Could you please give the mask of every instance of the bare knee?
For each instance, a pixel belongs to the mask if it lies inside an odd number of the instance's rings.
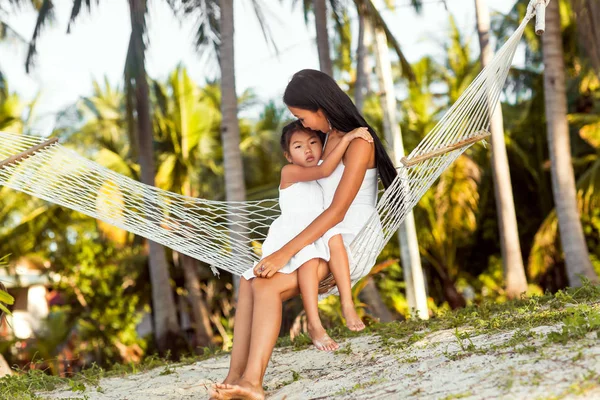
[[[320,260],[317,270],[317,273],[319,281],[323,279],[330,274],[330,272],[329,263],[321,259]]]
[[[269,294],[270,292],[274,292],[279,289],[275,286],[273,284],[272,278],[262,278],[258,277],[253,279],[251,283],[253,295]]]
[[[323,260],[319,258],[315,258],[310,260],[306,262],[299,268],[299,272],[315,271],[318,269],[319,265]]]
[[[341,234],[337,234],[329,239],[328,246],[329,244],[330,249],[343,249],[345,248]]]
[[[265,286],[267,279],[265,278],[256,277],[250,281],[251,287],[253,292],[255,292],[263,290]]]

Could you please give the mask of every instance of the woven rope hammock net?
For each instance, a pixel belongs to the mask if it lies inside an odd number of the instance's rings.
[[[239,275],[260,259],[260,244],[265,238],[270,224],[279,214],[277,199],[239,202],[214,201],[183,196],[138,182],[104,167],[59,144],[58,140],[0,132],[0,179],[1,185],[80,212],[156,242],[206,263],[218,274],[217,268]],[[471,145],[489,136],[490,117],[499,100],[510,66],[526,25],[548,0],[531,0],[526,18],[498,52],[492,61],[477,77],[434,128],[408,156],[403,158],[397,176],[390,187],[381,193],[376,210],[350,246],[351,256],[351,278],[353,284],[368,273],[374,264],[377,256],[410,211],[443,171]]]

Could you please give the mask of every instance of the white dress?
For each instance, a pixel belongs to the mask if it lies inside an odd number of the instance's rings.
[[[263,258],[279,250],[312,223],[324,210],[323,188],[315,181],[308,182],[298,182],[284,189],[279,189],[279,204],[282,214],[271,224],[267,237],[262,246],[262,254]],[[288,274],[293,272],[310,259],[319,258],[329,261],[329,250],[323,238],[319,238],[315,242],[308,245],[293,256],[290,260],[279,272]],[[242,274],[245,279],[249,280],[255,277],[252,267]]]
[[[368,274],[374,265],[379,253],[378,248],[383,239],[381,224],[377,217],[376,224],[373,228],[376,233],[371,247],[371,241],[368,247],[361,250],[368,252],[358,266],[353,258],[350,245],[376,211],[377,195],[378,189],[377,168],[367,169],[360,188],[355,198],[348,209],[342,222],[327,231],[322,238],[327,245],[333,236],[340,234],[348,255],[352,285]],[[344,165],[341,161],[332,174],[317,181],[323,189],[324,195],[324,207],[326,208],[330,206],[345,169]],[[320,300],[338,292],[336,285],[327,292],[319,295]]]
[[[326,232],[323,237],[326,243],[334,236],[338,234],[342,234],[342,239],[347,250],[351,265],[352,263],[351,254],[349,251],[349,246],[376,210],[377,194],[377,168],[367,169],[365,176],[357,194],[347,211],[344,220]],[[317,181],[323,189],[324,197],[324,207],[327,208],[331,205],[335,192],[341,180],[345,167],[341,161],[332,174],[328,177],[322,178]]]

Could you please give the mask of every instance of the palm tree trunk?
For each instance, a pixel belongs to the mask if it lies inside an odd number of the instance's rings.
[[[188,297],[192,307],[192,313],[194,320],[194,327],[195,331],[196,345],[201,347],[205,347],[209,345],[213,342],[214,338],[210,321],[210,314],[201,292],[200,286],[200,282],[197,271],[198,267],[198,262],[193,258],[180,253],[180,264],[184,272],[185,282],[186,289],[188,293]]]
[[[142,182],[153,186],[155,182],[155,168],[153,156],[153,137],[149,101],[149,91],[145,66],[145,45],[143,39],[145,24],[146,4],[145,0],[130,0],[132,32],[132,43],[135,60],[135,68],[133,74],[135,82],[135,98],[137,117],[139,151],[138,151]],[[169,272],[164,249],[161,245],[152,241],[148,241],[149,249],[149,259],[154,317],[154,331],[157,347],[162,353],[174,343],[173,338],[180,336],[180,332],[173,293],[171,289]]]
[[[359,295],[361,299],[364,303],[368,305],[369,310],[370,314],[377,318],[379,321],[384,323],[393,321],[395,319],[393,315],[387,307],[384,302],[382,298],[372,277],[369,277],[367,283]]]
[[[327,25],[327,11],[326,0],[313,0],[313,4],[315,16],[315,20],[317,43],[320,67],[321,71],[324,72],[333,77],[333,71],[331,58]]]
[[[185,285],[188,295],[188,299],[192,307],[192,312],[194,323],[195,345],[201,347],[205,347],[212,343],[214,338],[210,321],[210,315],[202,294],[200,287],[200,278],[198,273],[200,266],[199,261],[182,253],[179,253],[179,264],[184,272]],[[182,123],[181,140],[181,155],[186,166],[190,165],[190,148],[189,137],[191,134],[188,130],[188,124]],[[182,186],[182,192],[185,196],[192,197],[196,197],[197,193],[192,186],[191,175],[197,172],[186,167],[186,178]],[[179,106],[180,117],[182,121],[187,121],[189,117],[186,106]],[[185,92],[186,88],[184,87],[182,79],[177,79],[180,85],[178,90]]]
[[[361,4],[358,11],[359,27],[358,35],[356,75],[355,88],[355,104],[360,113],[362,111],[368,82],[367,59],[367,53],[370,42],[370,30],[369,21],[365,14],[365,7]]]
[[[221,103],[222,113],[221,136],[222,136],[225,177],[226,201],[245,201],[245,189],[243,165],[240,149],[240,135],[237,111],[237,98],[235,82],[234,45],[234,17],[233,0],[221,0],[221,35],[220,58],[222,99]],[[233,275],[235,299],[237,295],[239,287],[239,276]],[[231,225],[233,240],[238,237],[240,229],[239,225]]]
[[[577,21],[577,30],[579,34],[581,44],[585,50],[586,55],[595,71],[597,76],[600,78],[600,5],[598,1],[590,0],[573,0],[573,8],[575,12]]]
[[[506,291],[509,298],[515,298],[527,290],[527,283],[521,251],[517,225],[511,181],[504,135],[502,110],[500,104],[491,105],[494,111],[491,117],[491,135],[492,145],[491,158],[498,222],[505,279]],[[487,0],[475,0],[478,33],[481,52],[480,56],[482,68],[486,67],[492,59],[492,51],[489,41],[490,18]]]
[[[449,269],[443,264],[440,269],[434,269],[438,276],[442,287],[443,295],[446,300],[452,309],[462,308],[466,306],[466,301],[463,295],[458,291],[454,282],[450,277],[447,272]]]
[[[546,13],[546,32],[543,36],[544,84],[545,106],[548,139],[551,168],[552,186],[558,219],[561,243],[565,256],[566,269],[570,285],[574,287],[581,286],[582,282],[579,274],[596,282],[597,277],[593,269],[584,237],[577,205],[575,180],[571,157],[571,147],[569,137],[569,129],[567,119],[567,107],[564,60],[562,41],[560,17],[558,1],[550,1]]]
[[[386,35],[382,30],[376,29],[375,34],[375,52],[383,115],[385,136],[388,144],[393,144],[392,158],[396,166],[400,164],[399,160],[404,156],[403,142],[399,124],[396,118],[397,104],[394,88],[393,78]],[[407,289],[407,298],[411,311],[415,310],[419,318],[428,319],[429,315],[424,281],[413,213],[410,211],[398,231],[398,236],[400,244],[400,252],[402,268]]]

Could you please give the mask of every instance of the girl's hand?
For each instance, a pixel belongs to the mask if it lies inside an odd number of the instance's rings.
[[[344,135],[344,138],[349,142],[357,138],[360,138],[365,140],[368,142],[373,142],[373,138],[371,134],[366,127],[359,127]]]
[[[291,258],[291,257],[281,249],[277,251],[259,261],[257,265],[254,268],[254,272],[255,276],[265,278],[270,278],[275,275],[275,273],[285,266]]]

